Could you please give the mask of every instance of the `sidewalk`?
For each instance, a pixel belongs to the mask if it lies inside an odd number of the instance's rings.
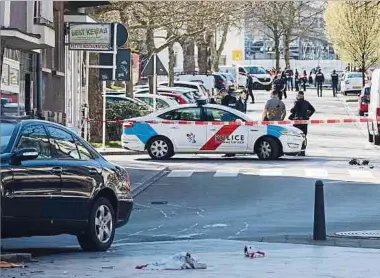
[[[102,155],[132,155],[143,154],[146,152],[140,152],[132,151],[121,148],[104,148],[106,149],[100,148],[96,148],[97,151]]]
[[[275,243],[248,243],[267,254],[265,258],[248,259],[243,256],[244,241],[212,240],[193,240],[189,241],[157,242],[128,244],[117,244],[109,251],[105,253],[91,253],[77,252],[38,258],[39,262],[30,264],[24,269],[8,269],[2,271],[2,277],[92,277],[96,278],[105,277],[189,277],[193,278],[204,277],[258,277],[262,278],[269,277],[300,277],[304,278],[319,277],[362,277],[380,277],[380,250],[372,249],[349,248]],[[173,271],[165,270],[156,271],[150,270],[138,270],[134,268],[138,265],[151,263],[183,251],[190,253],[200,261],[207,264],[207,270],[177,270]]]

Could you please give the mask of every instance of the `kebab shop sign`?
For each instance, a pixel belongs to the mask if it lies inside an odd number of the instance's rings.
[[[68,42],[70,50],[76,50],[99,51],[107,51],[112,50],[112,31],[111,24],[95,23],[70,23],[69,28],[69,40]]]

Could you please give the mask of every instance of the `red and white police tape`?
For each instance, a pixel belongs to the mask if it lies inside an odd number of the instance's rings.
[[[306,124],[312,124],[310,125],[319,124],[342,124],[365,123],[375,123],[374,118],[362,117],[356,118],[350,118],[332,119],[298,120],[291,120],[269,121],[258,121],[236,122],[202,121],[183,121],[153,120],[140,121],[128,120],[107,120],[106,123],[110,123],[123,124],[127,127],[136,122],[142,123],[153,124],[166,124],[189,125],[214,125],[218,126],[225,125],[241,125],[245,126],[268,125],[283,125]],[[380,117],[378,117],[376,122],[380,124]],[[91,120],[89,122],[101,122],[103,121]]]

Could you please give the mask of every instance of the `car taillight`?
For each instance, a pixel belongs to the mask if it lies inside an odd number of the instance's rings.
[[[124,122],[123,127],[126,128],[132,128],[134,126],[135,122]]]

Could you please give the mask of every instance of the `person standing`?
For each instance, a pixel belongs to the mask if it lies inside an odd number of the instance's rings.
[[[284,85],[284,81],[281,74],[279,72],[273,81],[273,90],[276,91],[277,95],[281,101],[282,97],[283,92],[285,86],[286,88],[286,82]]]
[[[317,91],[318,97],[322,97],[322,87],[325,80],[324,75],[321,70],[322,69],[318,69],[318,72],[316,73],[315,80],[317,88]]]
[[[293,70],[289,67],[287,67],[285,71],[286,76],[287,80],[287,90],[291,90],[290,89],[293,91]]]
[[[281,98],[282,100],[282,93],[283,95],[285,98],[286,100],[287,98],[287,77],[285,73],[286,72],[282,72],[281,79],[283,84],[283,88],[281,96],[280,100]]]
[[[315,113],[315,109],[308,101],[304,99],[304,93],[303,91],[299,91],[297,97],[297,99],[295,103],[293,108],[290,110],[291,114],[289,118],[291,120],[309,120],[311,116]],[[308,124],[294,124],[294,128],[295,127],[299,129],[304,133],[306,138],[308,131]],[[302,151],[300,155],[305,157],[305,151]]]
[[[335,98],[338,90],[339,75],[338,77],[338,75],[334,69],[331,75],[332,85],[333,95]]]
[[[266,102],[264,110],[262,114],[262,120],[265,121],[277,121],[282,120],[285,118],[286,114],[286,108],[284,103],[279,98],[277,93],[274,89],[271,94],[271,98]]]
[[[222,98],[221,103],[222,105],[227,106],[231,108],[236,108],[237,102],[237,101],[236,97],[231,94],[233,93],[227,93],[226,90],[222,89],[221,94]]]
[[[299,89],[300,81],[298,70],[297,69],[295,70],[294,79],[295,87],[296,91],[297,91],[301,90]]]
[[[252,76],[248,75],[247,78],[247,84],[246,84],[249,96],[251,97],[251,102],[252,104],[256,102],[255,101],[253,93],[254,83],[253,85],[253,80]],[[247,99],[248,101],[248,97],[247,95]]]
[[[312,77],[313,73],[314,72],[310,71],[308,81],[310,86],[312,86],[313,82],[313,75]]]
[[[302,83],[303,91],[306,92],[306,84],[308,81],[307,73],[305,69],[303,72],[302,81]]]

